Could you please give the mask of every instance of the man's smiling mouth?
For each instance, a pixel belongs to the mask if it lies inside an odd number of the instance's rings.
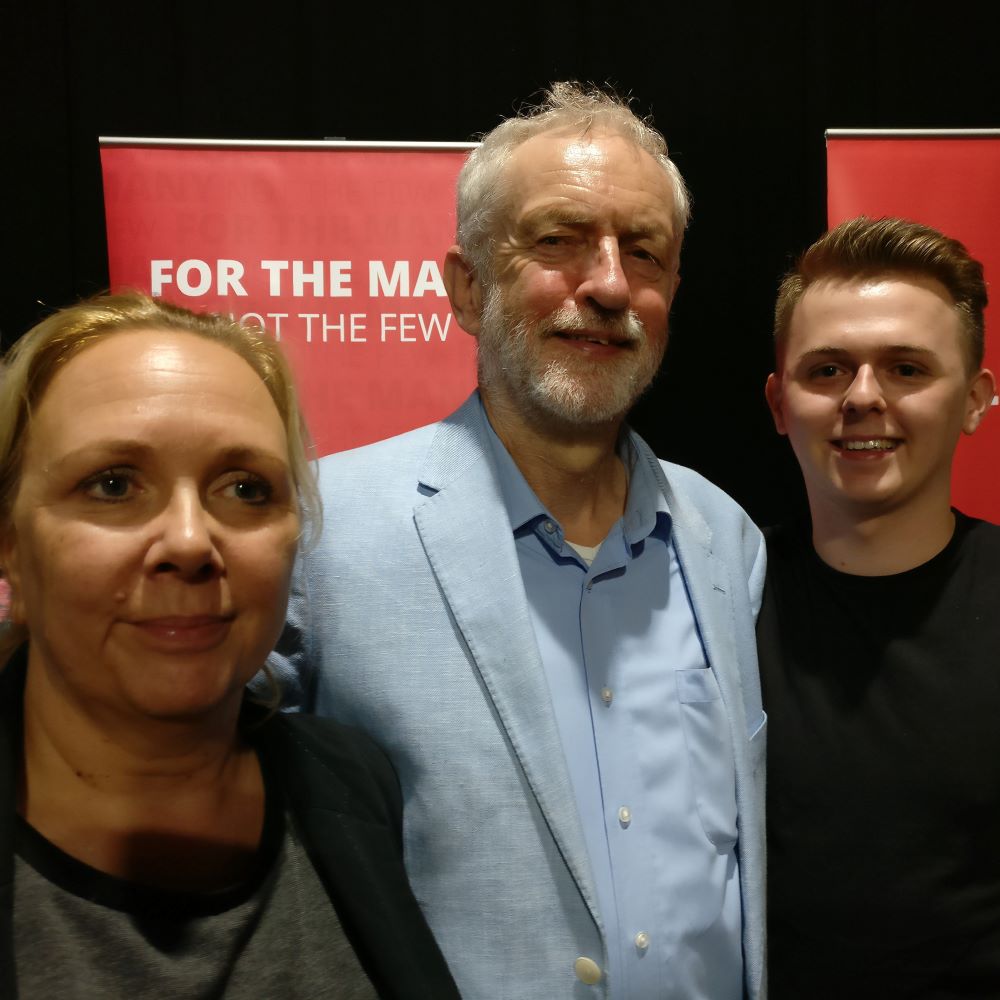
[[[610,346],[618,348],[631,348],[635,342],[627,338],[602,338],[586,333],[580,333],[572,331],[560,331],[555,332],[555,336],[560,339],[593,344],[603,346]]]

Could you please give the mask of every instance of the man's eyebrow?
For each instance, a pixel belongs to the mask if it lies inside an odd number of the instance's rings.
[[[542,206],[528,211],[520,220],[521,227],[529,229],[541,228],[547,225],[560,225],[572,228],[582,228],[594,224],[594,216],[583,213],[576,207],[558,205]],[[672,240],[671,232],[651,219],[648,221],[641,219],[621,234],[622,238],[631,240],[648,239],[659,239]]]
[[[640,224],[630,228],[626,231],[622,233],[622,237],[626,239],[636,240],[649,239],[655,240],[659,239],[672,240],[672,233],[661,226],[653,224],[648,225]]]
[[[571,226],[584,226],[593,222],[593,217],[580,212],[578,208],[559,205],[552,205],[548,206],[542,206],[528,211],[521,219],[521,224],[525,226],[539,226],[549,224],[557,224]]]

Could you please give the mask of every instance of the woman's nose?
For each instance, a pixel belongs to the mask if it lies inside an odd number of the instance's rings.
[[[221,560],[214,537],[214,521],[205,507],[198,490],[192,486],[177,489],[161,513],[158,533],[150,549],[149,560],[153,569],[158,572],[175,572],[187,579],[208,579],[221,569]]]

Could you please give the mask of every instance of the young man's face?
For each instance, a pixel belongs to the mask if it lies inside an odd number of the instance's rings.
[[[887,275],[873,278],[820,280],[809,286],[794,310],[778,372],[768,377],[766,394],[778,432],[788,436],[803,473],[814,521],[825,514],[870,517],[909,505],[926,505],[933,510],[949,504],[952,457],[960,434],[974,431],[991,401],[994,381],[988,371],[968,371],[960,318],[946,289],[936,280],[914,275]]]

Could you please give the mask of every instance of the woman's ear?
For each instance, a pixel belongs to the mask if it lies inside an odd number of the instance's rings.
[[[0,615],[0,621],[5,619],[15,623],[24,623],[24,609],[19,598],[20,590],[20,576],[16,544],[12,528],[7,531],[0,539],[0,607],[7,606],[7,615]]]

